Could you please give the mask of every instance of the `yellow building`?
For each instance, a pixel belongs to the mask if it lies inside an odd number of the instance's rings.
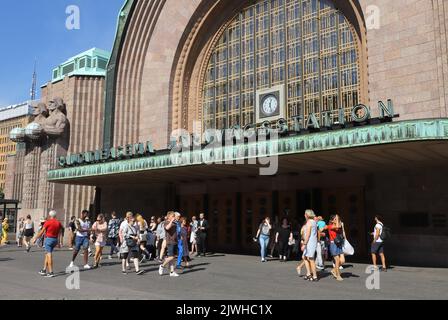
[[[14,155],[16,152],[16,144],[9,139],[9,134],[13,128],[25,128],[30,123],[32,109],[29,102],[10,106],[0,109],[0,191],[5,189],[7,157],[9,155]]]

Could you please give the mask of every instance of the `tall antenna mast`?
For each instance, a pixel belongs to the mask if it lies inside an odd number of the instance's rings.
[[[36,95],[37,79],[37,74],[36,69],[37,65],[37,61],[35,61],[34,66],[34,70],[32,80],[32,84],[30,92],[30,100],[33,101],[36,99]]]

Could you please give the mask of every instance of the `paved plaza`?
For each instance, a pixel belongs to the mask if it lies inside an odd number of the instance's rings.
[[[180,300],[250,300],[254,299],[267,300],[284,299],[288,300],[329,299],[361,299],[365,300],[386,299],[448,299],[448,269],[432,269],[426,268],[394,267],[386,273],[380,273],[380,290],[367,290],[365,281],[369,276],[366,272],[367,265],[348,263],[348,267],[343,272],[344,283],[336,282],[327,272],[321,274],[322,279],[317,283],[310,283],[298,277],[295,271],[296,262],[282,263],[276,260],[262,264],[257,257],[217,254],[193,260],[191,269],[187,269],[176,279],[167,276],[160,277],[157,272],[158,262],[148,262],[143,264],[144,275],[138,276],[133,273],[122,275],[120,263],[117,259],[103,261],[103,266],[96,270],[80,271],[80,290],[67,290],[66,285],[67,276],[64,271],[70,260],[71,250],[58,250],[55,255],[55,270],[57,277],[50,279],[39,276],[37,272],[41,269],[43,256],[41,249],[34,248],[29,254],[12,246],[0,247],[0,299],[31,299],[36,300],[56,299],[85,300],[101,299],[146,300],[171,299]],[[77,257],[77,263],[82,265],[82,257]]]

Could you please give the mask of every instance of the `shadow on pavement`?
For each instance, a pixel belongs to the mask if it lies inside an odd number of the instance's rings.
[[[204,271],[208,269],[204,268],[196,268],[198,269],[194,268],[196,269],[188,269],[183,271],[182,274],[194,273],[195,272]]]
[[[15,259],[9,258],[0,258],[0,262],[14,261],[13,260]]]

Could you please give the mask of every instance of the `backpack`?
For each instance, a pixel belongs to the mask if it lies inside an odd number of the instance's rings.
[[[389,240],[391,237],[391,229],[389,227],[382,225],[382,231],[380,235],[380,239],[383,241]]]

